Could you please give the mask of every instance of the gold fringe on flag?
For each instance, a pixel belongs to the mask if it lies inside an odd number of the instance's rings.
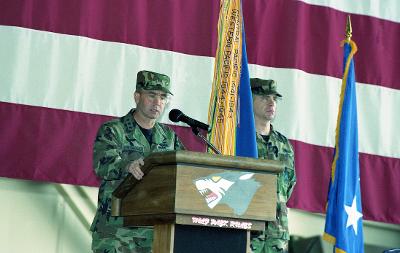
[[[241,11],[240,0],[221,0],[218,27],[218,43],[215,60],[214,71],[214,77],[213,81],[209,107],[208,121],[211,128],[211,131],[208,136],[210,142],[225,155],[235,155],[235,146],[236,118],[238,91],[240,81],[242,50],[242,15]]]

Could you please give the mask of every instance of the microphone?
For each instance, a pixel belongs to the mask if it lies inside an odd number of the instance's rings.
[[[185,123],[194,128],[198,127],[199,128],[207,131],[209,130],[209,126],[206,124],[191,118],[186,115],[181,111],[177,109],[172,109],[169,113],[169,119],[174,122],[178,122],[180,121]]]

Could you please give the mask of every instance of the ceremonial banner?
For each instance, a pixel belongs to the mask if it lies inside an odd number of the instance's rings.
[[[255,136],[254,119],[252,109],[252,102],[247,61],[243,21],[241,4],[241,0],[221,0],[218,28],[218,43],[214,67],[214,77],[212,87],[209,109],[208,121],[211,128],[209,139],[222,154],[227,155],[236,155],[257,157],[257,152],[255,142]],[[237,154],[237,146],[240,147]]]
[[[214,76],[211,93],[209,108],[208,122],[211,128],[209,139],[222,154],[227,155],[235,155],[235,148],[236,124],[237,96],[240,79],[240,74],[242,51],[242,43],[241,28],[242,18],[240,4],[240,0],[221,0],[220,11],[218,25],[218,43],[214,66]]]

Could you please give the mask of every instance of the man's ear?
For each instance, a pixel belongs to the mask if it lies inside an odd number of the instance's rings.
[[[141,94],[137,91],[135,91],[134,94],[134,100],[136,104],[138,104],[140,97]]]

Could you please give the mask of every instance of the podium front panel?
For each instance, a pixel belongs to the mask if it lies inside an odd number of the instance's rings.
[[[193,214],[236,218],[268,221],[275,220],[276,214],[276,176],[275,174],[246,171],[229,168],[213,168],[181,164],[177,164],[176,187],[175,212],[183,214]]]
[[[176,171],[175,166],[166,165],[154,166],[142,180],[138,181],[133,189],[122,199],[121,212],[121,216],[142,215],[169,214],[175,213],[174,206],[175,201],[176,177]]]

